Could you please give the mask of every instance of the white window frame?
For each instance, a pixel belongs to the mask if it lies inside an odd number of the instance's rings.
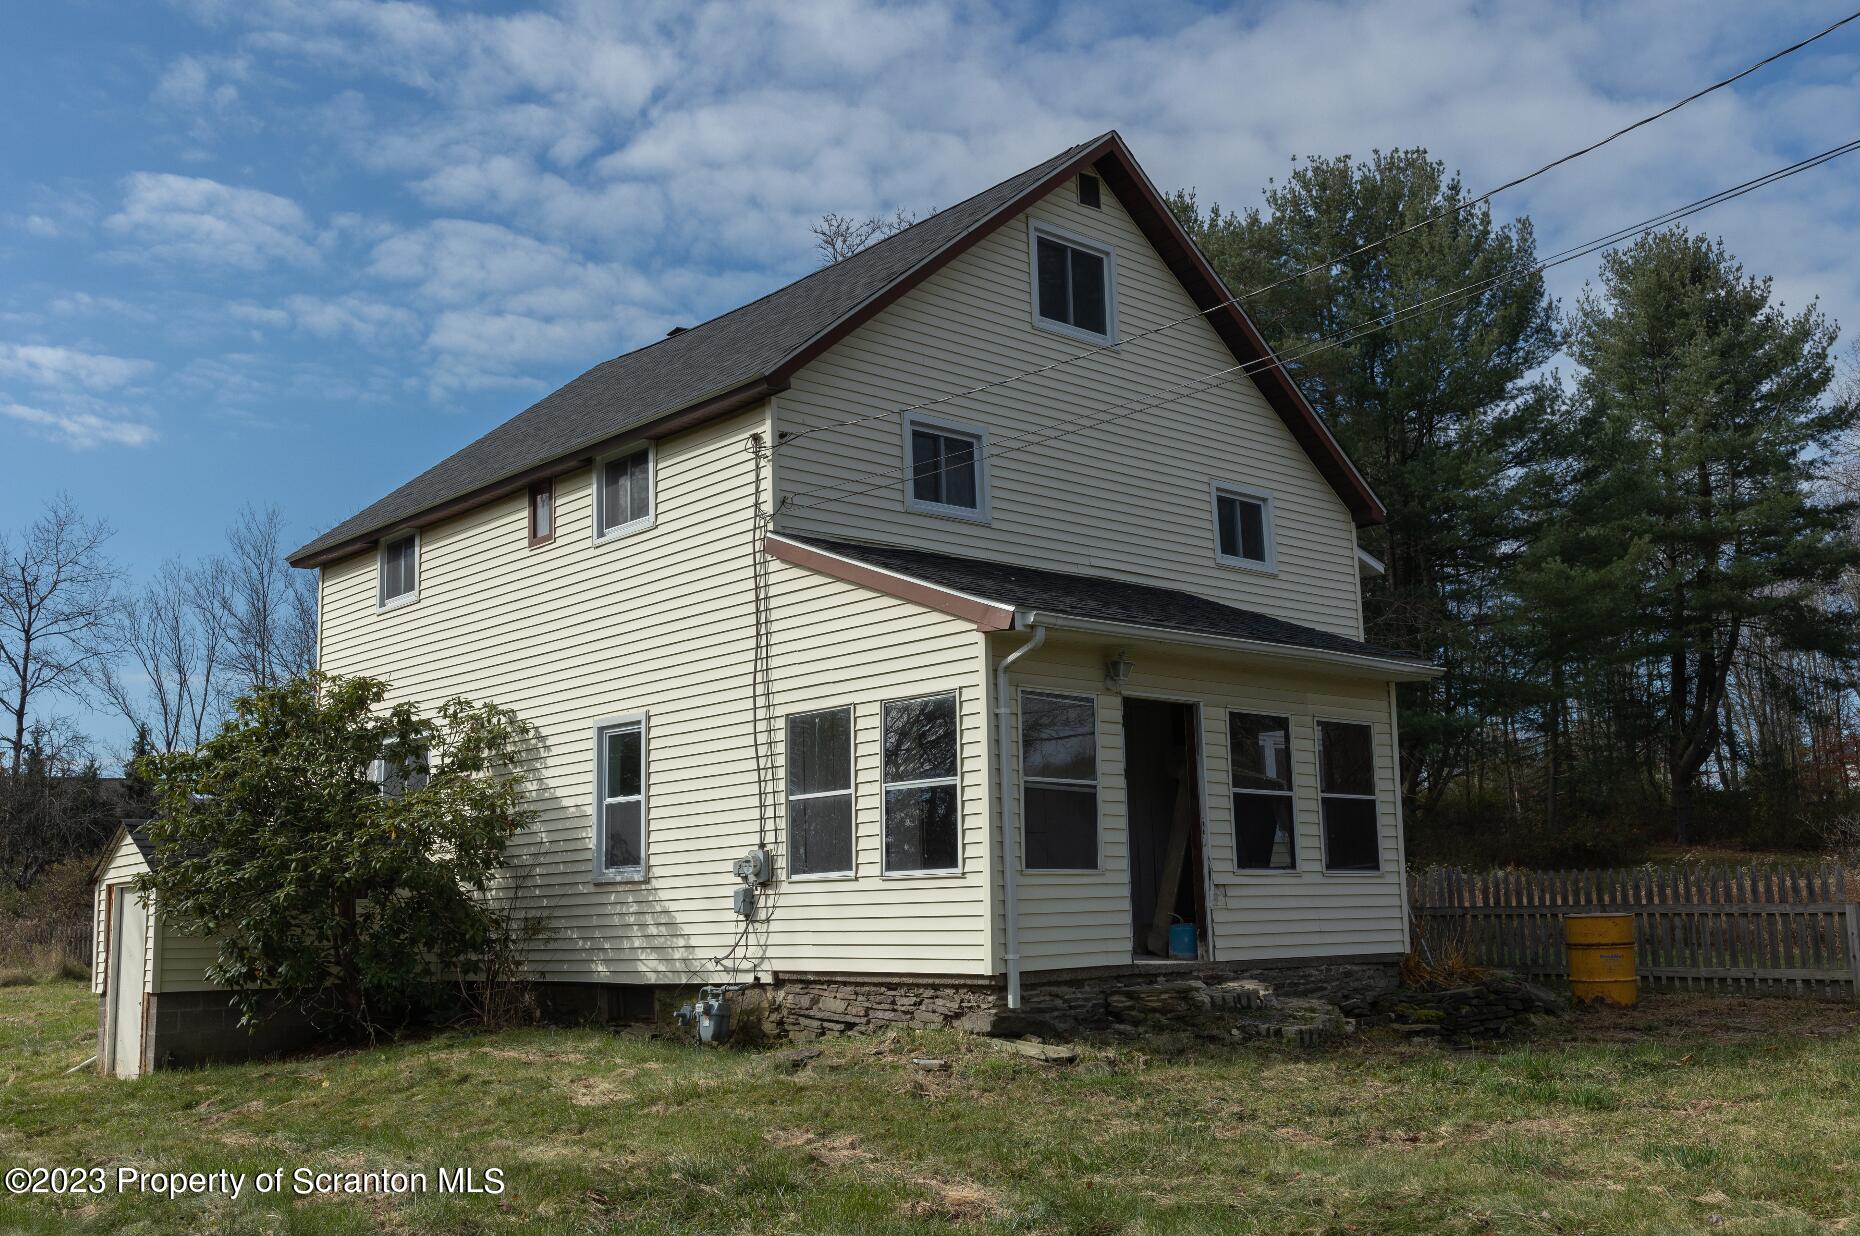
[[[419,528],[394,532],[382,537],[377,548],[377,612],[383,612],[416,603],[419,599],[423,578],[423,538]],[[383,598],[384,588],[385,551],[389,544],[399,542],[411,537],[414,548],[414,588],[393,598]]]
[[[988,432],[983,426],[908,413],[902,420],[902,446],[904,465],[903,499],[905,509],[910,512],[985,524],[991,522],[990,479],[988,465]],[[912,449],[913,433],[919,430],[944,436],[970,439],[974,442],[977,497],[977,507],[970,508],[920,500],[914,494],[916,470]]]
[[[888,879],[909,879],[959,876],[963,872],[966,818],[962,777],[962,697],[958,689],[896,696],[880,701],[878,713],[878,756],[879,764],[878,841],[881,877]],[[956,720],[954,776],[891,783],[885,780],[884,755],[884,709],[889,704],[946,697],[954,699]],[[950,784],[954,787],[956,810],[956,864],[952,867],[890,870],[886,845],[887,797],[889,790],[915,788]]]
[[[591,478],[592,538],[597,544],[615,541],[651,529],[656,523],[659,470],[656,455],[656,442],[649,440],[642,444],[634,444],[599,456],[594,461]],[[647,516],[604,529],[605,512],[602,480],[605,467],[610,462],[642,453],[646,455],[649,476]]]
[[[1380,772],[1374,723],[1357,718],[1317,716],[1312,719],[1318,808],[1318,826],[1323,874],[1328,877],[1363,879],[1380,879],[1388,872],[1382,865],[1382,838],[1380,811],[1381,796],[1375,789]],[[1325,826],[1323,808],[1325,798],[1345,799],[1371,802],[1374,806],[1376,869],[1332,869],[1328,848],[1328,831]],[[1354,726],[1370,730],[1371,794],[1328,793],[1324,788],[1324,771],[1323,728],[1326,724]]]
[[[1113,344],[1118,339],[1115,247],[1099,240],[1030,218],[1028,234],[1030,315],[1034,328],[1095,344]],[[1106,332],[1099,334],[1043,317],[1039,311],[1039,281],[1038,242],[1042,237],[1070,247],[1097,254],[1105,261]]]
[[[1267,574],[1276,574],[1276,561],[1275,510],[1272,496],[1269,492],[1250,486],[1216,480],[1210,483],[1210,512],[1215,558],[1220,565]],[[1220,536],[1220,500],[1226,497],[1259,503],[1262,509],[1264,560],[1258,560],[1225,554],[1222,550]]]
[[[1018,856],[1022,873],[1064,876],[1104,874],[1104,822],[1102,748],[1098,697],[1094,694],[1072,690],[1034,686],[1021,686],[1016,694],[1015,765],[1018,778],[1019,809],[1017,826],[1020,830]],[[1092,708],[1092,726],[1094,749],[1094,777],[1090,782],[1042,777],[1029,778],[1025,770],[1025,740],[1024,733],[1025,699],[1030,694],[1089,701]],[[1094,791],[1094,867],[1063,867],[1059,868],[1034,867],[1028,864],[1027,827],[1028,816],[1026,791],[1030,783],[1078,788],[1088,786]]]
[[[1295,719],[1291,714],[1266,712],[1251,708],[1230,706],[1226,709],[1228,734],[1229,788],[1230,798],[1243,794],[1287,799],[1291,806],[1291,851],[1292,865],[1288,867],[1251,867],[1240,864],[1239,824],[1236,812],[1230,819],[1233,835],[1233,869],[1236,874],[1255,876],[1297,875],[1300,871],[1299,852],[1299,813],[1297,807],[1297,787],[1293,747]],[[1286,757],[1288,787],[1284,790],[1265,790],[1236,786],[1232,759],[1232,740],[1233,720],[1234,716],[1250,716],[1284,720],[1287,744]]]
[[[859,860],[857,734],[858,715],[855,705],[849,703],[818,708],[805,708],[784,714],[782,732],[784,772],[783,782],[784,808],[783,819],[786,843],[785,879],[792,882],[826,881],[856,879]],[[786,789],[792,777],[789,773],[788,723],[791,719],[830,712],[845,712],[848,716],[848,788],[843,790],[796,794]],[[796,873],[792,871],[793,853],[792,804],[796,802],[845,796],[849,803],[849,825],[851,833],[851,866],[843,871]]]
[[[597,883],[638,883],[646,880],[649,854],[649,784],[650,752],[648,713],[642,711],[605,718],[594,723],[592,734],[592,795],[591,830],[593,878]],[[606,796],[605,738],[613,730],[637,727],[640,734],[641,761],[640,776],[640,863],[637,867],[609,868],[605,865],[605,805],[610,801],[626,801],[625,797],[610,799]]]

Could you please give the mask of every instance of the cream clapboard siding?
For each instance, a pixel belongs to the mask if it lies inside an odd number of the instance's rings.
[[[980,395],[959,398],[921,414],[981,427],[989,433],[992,523],[987,525],[906,512],[902,497],[903,432],[896,414],[793,439],[777,453],[777,494],[791,499],[777,517],[781,531],[860,537],[1175,587],[1337,633],[1361,637],[1354,529],[1347,510],[1246,375],[1236,375],[1177,402],[1013,453],[1011,437],[1150,401],[1179,384],[1237,364],[1206,320],[1197,318],[1105,354]],[[1005,224],[800,372],[777,402],[780,428],[787,433],[895,410],[1079,354],[1091,345],[1032,325],[1028,221],[1025,216]],[[1069,183],[1035,206],[1030,216],[1114,248],[1117,326],[1123,339],[1196,312],[1196,307],[1107,187],[1102,211],[1080,207]],[[1214,480],[1264,489],[1273,499],[1278,572],[1269,575],[1217,564],[1209,491]]]
[[[182,934],[171,927],[156,905],[150,905],[142,980],[145,990],[156,992],[215,990],[219,986],[207,980],[205,970],[217,957],[217,940]],[[107,905],[115,887],[126,885],[149,868],[134,840],[125,834],[98,878],[95,901],[93,991],[103,993],[110,946]]]
[[[769,574],[774,603],[770,740],[779,791],[779,714],[851,701],[857,705],[860,869],[856,880],[778,883],[768,919],[742,948],[731,904],[731,863],[758,839],[751,693],[754,464],[744,443],[767,422],[764,408],[667,439],[656,448],[654,527],[616,541],[592,542],[591,472],[582,469],[558,481],[556,540],[534,551],[526,546],[524,502],[518,496],[462,515],[422,533],[418,602],[377,613],[372,553],[324,568],[320,664],[331,673],[376,675],[392,683],[392,697],[431,705],[458,694],[510,706],[541,730],[547,748],[537,776],[536,823],[512,842],[509,893],[525,912],[548,916],[554,933],[531,949],[532,968],[543,978],[684,981],[717,976],[708,959],[732,953],[775,970],[976,973],[987,966],[986,837],[982,826],[980,641],[973,629],[952,619],[777,563]],[[962,696],[968,812],[964,875],[886,880],[878,874],[878,706],[883,699],[948,689]],[[604,718],[647,712],[647,877],[634,883],[592,880],[593,727]],[[779,825],[769,833],[781,865]]]
[[[1401,845],[1387,683],[1316,673],[1293,673],[1232,658],[1189,655],[1154,644],[1128,647],[1136,668],[1126,694],[1188,701],[1200,705],[1207,854],[1213,893],[1210,910],[1216,961],[1247,961],[1401,953],[1406,948]],[[1124,964],[1133,959],[1121,698],[1103,688],[1104,642],[1055,635],[1046,647],[1015,664],[1009,676],[1016,726],[1022,689],[1044,689],[1093,696],[1097,701],[1102,869],[1095,873],[1023,872],[1020,883],[1021,953],[1027,971]],[[1292,873],[1235,873],[1227,721],[1228,710],[1264,712],[1291,718],[1299,869]],[[1375,734],[1382,870],[1373,876],[1322,871],[1314,724],[1318,718],[1370,722]],[[995,652],[1004,656],[1018,641],[1005,639]],[[1010,757],[1018,775],[1018,737]]]

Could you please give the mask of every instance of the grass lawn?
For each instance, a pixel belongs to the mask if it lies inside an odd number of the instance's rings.
[[[1532,1044],[1474,1052],[1367,1036],[1325,1053],[1272,1048],[1171,1050],[1162,1042],[1084,1049],[1077,1065],[1046,1066],[946,1032],[843,1041],[797,1072],[767,1053],[707,1051],[587,1029],[449,1035],[381,1050],[155,1075],[127,1083],[63,1072],[93,1049],[95,1001],[81,983],[0,988],[0,1165],[202,1171],[502,1169],[504,1196],[220,1197],[0,1197],[0,1231],[221,1232],[943,1231],[1140,1232],[1860,1232],[1860,1016],[1849,1007],[1659,996],[1631,1014],[1582,1013]],[[928,1053],[951,1061],[949,1073],[919,1073],[909,1059]]]

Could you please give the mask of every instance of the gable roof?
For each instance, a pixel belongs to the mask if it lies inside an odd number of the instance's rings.
[[[293,566],[315,566],[364,550],[385,532],[430,524],[517,491],[531,482],[574,469],[629,439],[659,437],[751,405],[786,388],[795,372],[978,241],[1085,168],[1095,170],[1118,197],[1241,363],[1264,361],[1273,353],[1222,283],[1114,131],[1077,146],[738,309],[597,366],[292,553]],[[1384,509],[1280,364],[1269,364],[1251,376],[1360,525],[1382,522]]]
[[[1219,602],[1180,589],[973,558],[901,546],[787,534],[768,536],[766,550],[779,559],[974,621],[980,630],[1006,630],[1016,617],[1057,626],[1093,624],[1085,629],[1126,628],[1133,635],[1211,637],[1226,646],[1251,645],[1257,651],[1310,654],[1342,663],[1369,664],[1402,677],[1434,677],[1440,672],[1423,657]]]

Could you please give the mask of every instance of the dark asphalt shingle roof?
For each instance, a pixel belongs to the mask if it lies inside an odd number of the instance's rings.
[[[787,539],[870,566],[1022,610],[1037,611],[1055,618],[1068,617],[1261,642],[1296,648],[1406,662],[1423,669],[1429,663],[1413,655],[1217,602],[1183,590],[950,555],[907,547],[789,535]]]
[[[835,263],[722,316],[598,365],[294,552],[292,560],[387,530],[430,509],[772,373],[810,341],[1101,140],[1081,144]]]

